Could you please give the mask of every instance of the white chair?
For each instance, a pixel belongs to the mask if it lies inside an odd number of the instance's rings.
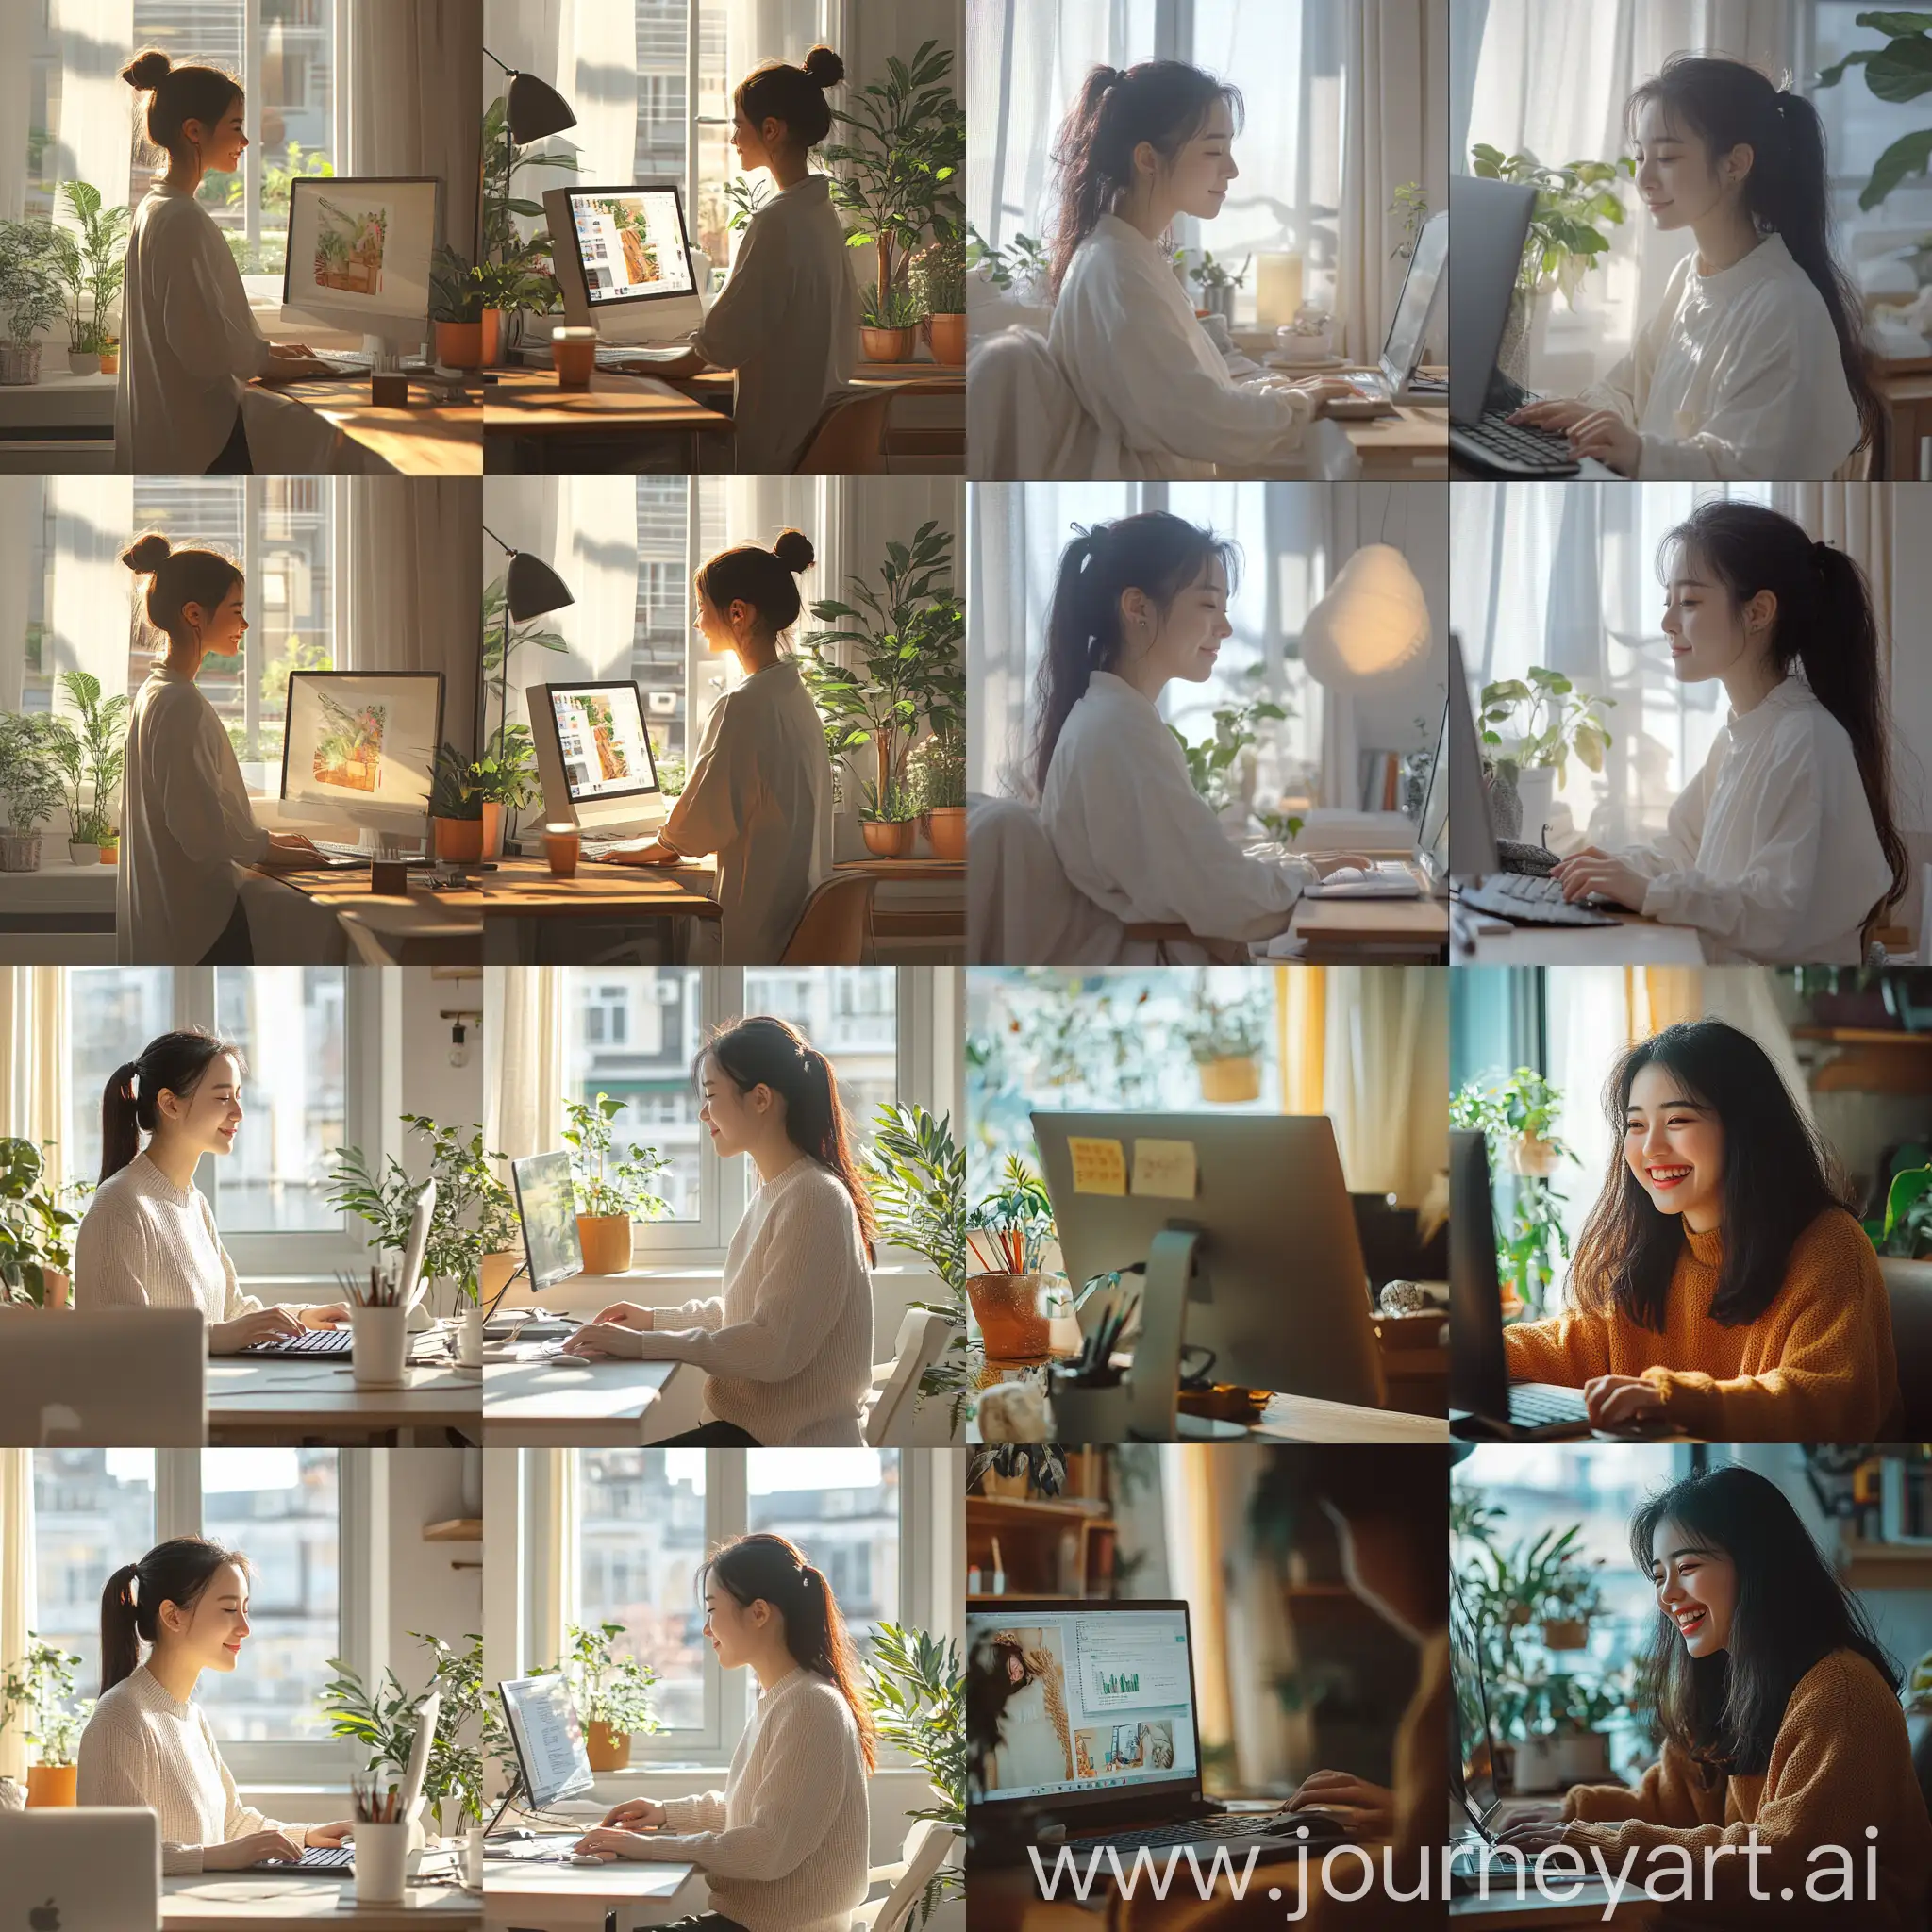
[[[901,1932],[924,1889],[944,1863],[960,1835],[951,1827],[931,1819],[915,1823],[905,1839],[900,1861],[869,1870],[868,1885],[889,1884],[891,1889],[881,1898],[870,1899],[858,1907],[852,1918],[850,1932]]]
[[[927,1369],[938,1360],[952,1326],[943,1314],[914,1307],[907,1310],[895,1340],[893,1360],[874,1366],[874,1381],[878,1385],[864,1429],[868,1446],[887,1445],[900,1415]]]

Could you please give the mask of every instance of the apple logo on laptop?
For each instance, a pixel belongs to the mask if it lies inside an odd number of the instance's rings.
[[[51,1896],[44,1905],[32,1908],[28,1916],[28,1923],[32,1932],[59,1932],[60,1923],[59,1909]]]

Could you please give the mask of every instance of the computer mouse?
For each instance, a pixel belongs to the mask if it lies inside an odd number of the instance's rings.
[[[1348,885],[1364,883],[1370,875],[1362,867],[1343,866],[1333,869],[1325,874],[1322,883],[1327,885]]]
[[[584,1854],[572,1854],[567,1861],[573,1865],[594,1866],[605,1864],[607,1860],[595,1855]]]

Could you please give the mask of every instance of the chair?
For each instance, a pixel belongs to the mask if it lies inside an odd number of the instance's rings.
[[[944,1863],[960,1834],[935,1819],[916,1822],[905,1838],[900,1861],[869,1870],[868,1884],[890,1884],[891,1889],[882,1898],[867,1901],[857,1909],[851,1921],[851,1932],[902,1932],[924,1889]]]
[[[920,1307],[907,1309],[894,1342],[893,1360],[874,1366],[874,1381],[879,1385],[865,1424],[866,1443],[874,1448],[888,1445],[900,1415],[925,1373],[937,1361],[945,1345],[952,1325],[944,1315]]]
[[[1899,1439],[1907,1441],[1932,1441],[1932,1262],[1880,1257],[1880,1270],[1886,1286],[1904,1408]]]
[[[914,380],[864,387],[838,398],[823,412],[793,472],[800,475],[882,475],[890,472],[884,443],[891,404],[903,395],[958,394],[956,383]]]
[[[862,963],[871,928],[871,914],[875,880],[868,872],[835,873],[812,891],[777,963],[781,965],[857,965]]]

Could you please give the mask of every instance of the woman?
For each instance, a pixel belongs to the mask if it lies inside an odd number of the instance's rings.
[[[669,377],[694,373],[708,364],[735,371],[734,466],[741,475],[794,472],[825,408],[844,391],[856,367],[859,322],[847,238],[831,202],[827,176],[808,172],[809,151],[826,139],[832,125],[824,91],[843,81],[845,68],[838,54],[821,44],[808,51],[801,67],[768,60],[742,80],[734,92],[733,147],[746,175],[763,167],[778,190],[751,216],[728,277],[695,334],[691,356],[660,371]]]
[[[76,1234],[75,1300],[80,1309],[114,1307],[199,1307],[208,1323],[209,1353],[226,1356],[258,1343],[349,1321],[347,1304],[266,1307],[242,1291],[208,1200],[192,1183],[196,1166],[203,1155],[228,1156],[242,1119],[242,1057],[237,1047],[200,1028],[160,1035],[109,1077],[102,1099],[102,1175]]]
[[[1659,231],[1691,230],[1697,245],[1673,271],[1657,311],[1640,331],[1630,355],[1579,398],[1530,403],[1513,420],[1568,433],[1572,450],[1634,478],[1829,479],[1854,452],[1878,443],[1885,417],[1861,339],[1862,302],[1832,253],[1829,188],[1823,126],[1812,104],[1739,60],[1679,54],[1631,95],[1624,114],[1637,149],[1637,189]]]
[[[1063,1660],[1055,1649],[1026,1643],[1026,1632],[1010,1629],[996,1631],[984,1640],[991,1654],[989,1666],[1002,1674],[1004,1693],[997,1738],[985,1774],[989,1790],[1025,1790],[1071,1782],[1075,1775],[1071,1724],[1066,1704]]]
[[[1147,511],[1092,526],[1063,551],[1048,617],[1046,649],[1038,676],[1033,771],[1045,834],[1074,890],[1124,923],[1183,924],[1205,940],[1261,942],[1286,930],[1297,897],[1319,874],[1369,861],[1356,855],[1265,859],[1246,856],[1193,786],[1183,751],[1158,707],[1170,680],[1202,683],[1211,677],[1222,640],[1232,633],[1226,607],[1237,557],[1233,544],[1164,511]],[[1149,960],[1155,949],[1137,942],[1122,958]]]
[[[234,865],[300,865],[320,857],[307,837],[258,830],[231,741],[218,713],[194,682],[206,657],[237,654],[247,627],[244,576],[230,559],[204,548],[175,551],[165,536],[148,532],[121,555],[127,569],[149,579],[143,604],[147,623],[162,639],[153,670],[134,699],[125,748],[123,857],[117,878],[117,952],[122,964],[251,964],[250,932],[235,882]]]
[[[1799,525],[1760,504],[1707,501],[1666,538],[1659,573],[1668,586],[1664,625],[1679,682],[1723,681],[1731,708],[1696,779],[1674,803],[1660,839],[1611,854],[1591,846],[1557,867],[1567,899],[1595,893],[1657,920],[1697,928],[1713,963],[1862,963],[1866,933],[1905,892],[1907,852],[1892,812],[1889,726],[1875,617],[1862,572],[1844,553],[1810,540]]]
[[[1091,70],[1053,146],[1059,205],[1050,244],[1049,285],[1056,299],[1048,343],[1061,373],[1098,430],[1092,476],[1200,478],[1223,469],[1281,463],[1300,448],[1321,403],[1354,393],[1349,384],[1328,379],[1291,383],[1241,358],[1233,368],[1201,325],[1174,270],[1168,231],[1178,215],[1210,222],[1220,211],[1238,171],[1231,151],[1242,106],[1239,90],[1184,62],[1156,59],[1123,71],[1102,65]]]
[[[694,1862],[705,1874],[714,1910],[676,1921],[670,1932],[847,1932],[854,1909],[867,1894],[870,1838],[866,1779],[876,1767],[876,1741],[857,1657],[829,1584],[796,1546],[779,1535],[753,1534],[726,1542],[700,1572],[708,1635],[722,1669],[751,1668],[759,1683],[758,1702],[735,1748],[724,1790],[659,1803],[639,1798],[618,1806],[577,1844],[577,1853],[607,1862],[619,1857]]]
[[[1632,1557],[1653,1585],[1658,1610],[1649,1660],[1664,1749],[1638,1787],[1575,1786],[1557,1806],[1535,1807],[1501,1838],[1529,1855],[1557,1845],[1600,1849],[1612,1871],[1634,1852],[1629,1886],[1695,1868],[1698,1900],[1752,1910],[1751,1898],[1839,1902],[1828,1920],[1879,1932],[1917,1932],[1924,1926],[1932,1860],[1932,1822],[1914,1776],[1896,1670],[1876,1641],[1863,1610],[1833,1574],[1783,1491],[1751,1469],[1729,1464],[1689,1475],[1641,1506],[1631,1521]],[[1763,1847],[1757,1857],[1715,1855],[1753,1841]],[[1868,1857],[1876,1867],[1875,1898],[1868,1894]]]
[[[276,1823],[242,1802],[204,1711],[191,1700],[202,1671],[234,1672],[249,1632],[247,1558],[199,1538],[171,1539],[112,1574],[103,1591],[101,1612],[102,1690],[78,1746],[78,1804],[87,1807],[145,1807],[158,1814],[164,1876],[242,1870],[260,1862],[299,1860],[303,1847],[339,1846],[355,1835],[352,1820],[309,1826]]]
[[[1760,1046],[1734,1027],[1710,1020],[1673,1025],[1624,1053],[1607,1089],[1606,1107],[1622,1141],[1574,1251],[1568,1308],[1554,1320],[1507,1326],[1504,1332],[1510,1378],[1580,1387],[1595,1425],[1657,1424],[1716,1441],[1891,1441],[1901,1421],[1901,1401],[1887,1293],[1872,1244],[1852,1213],[1831,1160]]]
[[[116,465],[125,473],[246,474],[251,468],[237,384],[254,379],[286,383],[325,372],[303,344],[271,344],[255,322],[236,261],[214,220],[197,197],[206,173],[233,174],[246,146],[243,91],[232,75],[208,66],[174,67],[167,53],[150,48],[122,69],[122,78],[146,97],[146,140],[167,157],[166,167],[135,210],[125,255],[122,361],[116,402]]]
[[[748,1155],[760,1181],[726,1250],[722,1296],[658,1309],[624,1302],[608,1306],[564,1345],[565,1354],[693,1362],[710,1371],[704,1393],[711,1423],[668,1441],[670,1445],[861,1445],[860,1407],[870,1388],[874,1321],[869,1266],[875,1258],[875,1223],[869,1195],[851,1151],[848,1126],[831,1064],[786,1022],[755,1015],[713,1034],[692,1069],[704,1097],[700,1115],[719,1157]]]
[[[801,532],[786,529],[770,549],[744,542],[716,555],[696,572],[697,626],[711,652],[736,656],[745,680],[715,703],[685,787],[654,843],[640,850],[611,852],[614,863],[670,865],[684,858],[717,854],[718,948],[724,963],[778,964],[811,892],[831,874],[831,769],[822,723],[796,665],[780,642],[803,608],[795,578],[814,563],[813,545]]]

